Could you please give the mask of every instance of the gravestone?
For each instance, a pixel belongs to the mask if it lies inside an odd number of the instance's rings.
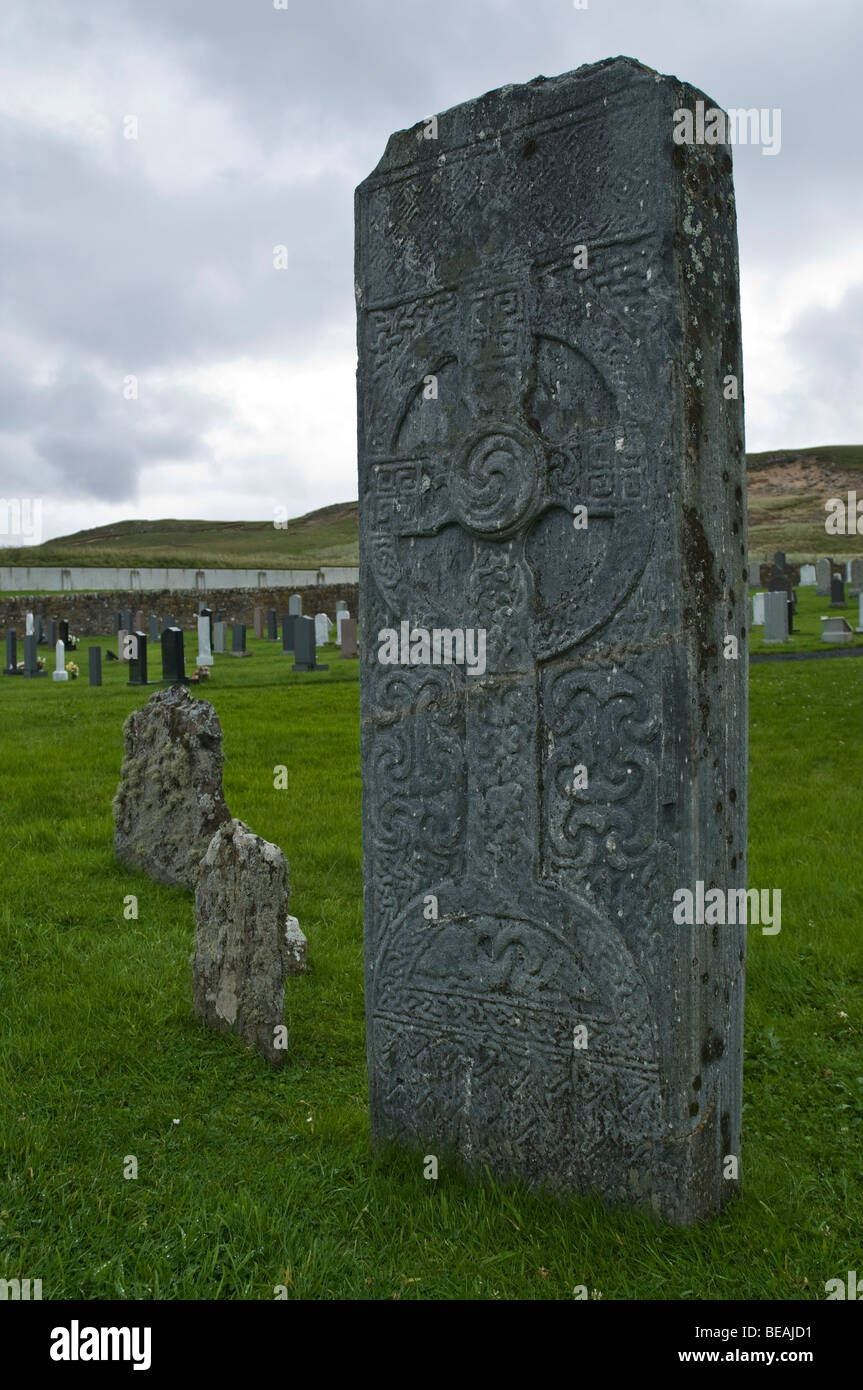
[[[737,1187],[723,1176],[724,1155],[740,1153],[744,927],[675,926],[673,893],[699,884],[746,885],[747,659],[723,660],[724,638],[748,628],[742,399],[724,399],[723,380],[741,374],[736,232],[729,146],[672,143],[675,110],[709,98],[623,57],[484,96],[437,117],[437,140],[423,139],[426,122],[392,136],[380,164],[357,192],[357,252],[361,670],[367,1034],[373,1136],[564,1190],[593,1190],[686,1223],[717,1209]]]
[[[857,633],[863,633],[863,592],[858,597],[858,626],[856,630]]]
[[[125,629],[121,628],[117,634],[118,652],[118,661],[123,664],[128,663],[130,652],[129,638],[131,634]]]
[[[35,633],[37,640],[37,644],[43,644],[46,640],[44,629],[44,620],[43,615],[36,615],[35,624]]]
[[[253,628],[255,639],[261,639],[264,637],[264,625],[265,617],[263,607],[255,606],[253,612]]]
[[[15,627],[7,629],[6,646],[6,658],[3,670],[3,675],[19,675],[17,663],[17,636]]]
[[[353,659],[358,657],[357,635],[357,620],[348,618],[341,623],[341,658],[346,659]]]
[[[46,636],[47,644],[53,648],[56,646],[57,636],[57,623],[56,619],[52,618],[47,620],[46,627]]]
[[[278,616],[276,610],[271,609],[267,611],[267,633],[268,641],[274,642],[278,641]]]
[[[64,648],[69,648],[70,644],[69,628],[69,624],[68,620],[61,620],[59,624],[59,640],[62,640],[64,644]]]
[[[148,618],[147,631],[148,641],[154,644],[160,642],[160,636],[159,621],[157,616],[151,614]]]
[[[281,1066],[287,1058],[286,1048],[279,1046],[279,1033],[284,1027],[284,992],[286,975],[305,970],[305,938],[298,942],[295,928],[288,937],[289,926],[297,921],[288,916],[289,890],[288,867],[281,849],[256,835],[237,819],[226,822],[214,835],[200,864],[195,891],[194,1013],[213,1030],[238,1034],[249,1046],[256,1047],[273,1066]]]
[[[854,558],[849,562],[850,566],[849,585],[849,596],[853,597],[859,595],[863,590],[863,558]]]
[[[830,594],[831,600],[830,607],[845,607],[845,599],[844,582],[838,573],[832,576]]]
[[[289,615],[297,617],[302,615],[302,596],[296,593],[289,597]]]
[[[116,611],[114,618],[114,634],[117,635],[123,626],[123,615],[122,611]]]
[[[134,641],[129,668],[128,685],[133,686],[146,686],[151,683],[148,680],[148,640],[146,634],[142,631],[138,631],[132,634]]]
[[[833,566],[832,558],[819,558],[816,564],[816,597],[830,597]]]
[[[789,633],[793,631],[793,616],[796,609],[796,595],[793,588],[793,575],[789,566],[784,552],[776,552],[774,558],[768,585],[768,592],[785,592],[788,609],[788,629]]]
[[[213,706],[206,701],[193,698],[185,686],[177,685],[155,694],[126,720],[124,727],[125,750],[120,783],[113,803],[116,857],[130,868],[141,869],[158,882],[194,887],[199,865],[215,832],[231,819],[222,788],[223,755],[221,726]]]
[[[88,650],[89,674],[89,685],[99,687],[102,685],[102,673],[101,648],[92,646]]]
[[[69,674],[65,668],[65,650],[63,642],[58,640],[55,645],[55,669],[52,675],[53,682],[65,682],[69,680]]]
[[[222,620],[214,622],[214,654],[225,654],[227,647],[227,624]]]
[[[34,635],[35,631],[34,622],[34,616],[32,612],[27,612],[25,618],[25,637],[28,636]]]
[[[172,628],[162,633],[161,640],[162,670],[162,682],[170,684],[180,683],[185,684],[187,680],[185,668],[184,647],[184,634],[180,628]]]
[[[294,647],[295,659],[291,672],[304,672],[329,669],[328,665],[321,665],[316,662],[316,654],[315,622],[310,616],[301,616],[296,619],[294,631]]]
[[[39,669],[38,646],[35,633],[31,633],[24,638],[24,667],[21,673],[24,677],[33,678],[45,676],[46,672]]]
[[[245,625],[235,623],[232,629],[232,646],[229,654],[233,657],[238,658],[244,658],[253,655],[246,649],[246,629]]]
[[[814,565],[810,564],[802,564],[800,568],[800,580],[799,582],[801,587],[809,587],[816,585],[816,570]]]
[[[844,578],[846,583],[849,583],[851,579],[851,568],[852,562],[850,559],[845,561],[845,571]]]
[[[210,616],[205,612],[199,615],[198,622],[198,640],[197,667],[213,667],[214,659],[211,644]]]
[[[320,613],[315,616],[314,622],[315,624],[315,636],[316,646],[321,647],[328,644],[330,635],[329,628],[329,620],[326,614]]]
[[[209,648],[212,653],[214,629],[214,619],[213,610],[206,606],[200,609],[198,619],[205,618],[208,620],[209,630]]]
[[[341,631],[344,621],[350,618],[350,612],[346,609],[342,609],[336,611],[336,643],[341,646]]]
[[[121,626],[125,631],[129,632],[134,630],[134,615],[131,609],[124,609],[122,612],[122,621]]]
[[[762,625],[764,622],[764,592],[758,592],[752,595],[753,614],[752,621],[753,625]]]
[[[285,615],[282,621],[282,654],[293,654],[294,650],[294,630],[297,619],[291,615]]]
[[[133,630],[137,633],[145,632],[147,626],[146,617],[143,610],[138,610],[134,616]]]
[[[769,592],[764,595],[764,628],[763,639],[765,644],[784,642],[788,640],[788,608],[787,597],[783,591]]]
[[[169,615],[164,620],[162,629],[163,633],[173,628],[177,628],[179,625],[174,616]]]
[[[348,608],[346,601],[342,600],[338,600],[336,604],[336,614],[338,615],[339,611],[344,612],[347,614]]]
[[[854,633],[850,625],[844,617],[833,617],[821,616],[822,627],[821,640],[826,643],[843,644],[852,642]]]

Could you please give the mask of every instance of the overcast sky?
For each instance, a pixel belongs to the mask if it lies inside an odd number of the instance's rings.
[[[781,152],[739,145],[734,150],[741,258],[747,448],[757,450],[814,444],[863,442],[863,188],[859,114],[863,18],[861,0],[591,0],[580,10],[569,0],[287,0],[288,9],[257,0],[3,0],[0,23],[0,497],[43,498],[43,538],[132,516],[269,519],[280,506],[292,516],[356,496],[353,190],[378,162],[390,133],[488,90],[623,53],[701,87],[722,107],[781,108]],[[288,247],[288,269],[273,268],[275,245]]]

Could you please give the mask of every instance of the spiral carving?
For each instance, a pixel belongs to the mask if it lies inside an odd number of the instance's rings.
[[[513,533],[528,514],[536,490],[539,468],[536,446],[530,436],[516,429],[500,426],[491,431],[486,431],[468,443],[455,468],[450,487],[452,503],[459,520],[468,531],[484,537],[505,537]]]

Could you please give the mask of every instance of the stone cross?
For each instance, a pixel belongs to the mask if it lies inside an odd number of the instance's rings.
[[[55,669],[52,675],[53,682],[64,682],[69,680],[69,674],[65,668],[65,650],[63,640],[57,640],[55,648]]]
[[[746,516],[735,216],[728,146],[672,145],[674,111],[706,97],[629,59],[615,59],[551,80],[501,89],[437,117],[437,140],[424,139],[425,122],[392,137],[380,165],[357,191],[361,670],[367,1014],[372,1135],[567,1190],[595,1190],[687,1223],[716,1208],[734,1192],[722,1162],[740,1148],[744,928],[676,927],[674,892],[704,884],[746,885]]]

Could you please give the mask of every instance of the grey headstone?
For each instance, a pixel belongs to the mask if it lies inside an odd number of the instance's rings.
[[[232,630],[232,639],[231,654],[235,656],[243,656],[247,653],[246,638],[246,628],[244,624],[238,624],[234,623]]]
[[[833,567],[832,559],[824,557],[816,561],[816,596],[829,598]]]
[[[810,564],[802,564],[800,568],[800,586],[805,587],[814,586],[816,583],[816,569],[814,565]]]
[[[142,631],[138,631],[132,634],[134,643],[131,660],[129,664],[129,672],[128,685],[133,686],[146,686],[150,683],[148,679],[148,640],[146,634]]]
[[[674,111],[708,98],[629,59],[613,59],[558,78],[497,90],[438,117],[438,139],[423,139],[425,122],[392,136],[380,165],[357,191],[358,337],[361,679],[367,1028],[372,1136],[566,1190],[594,1190],[686,1223],[718,1208],[737,1186],[723,1177],[723,1157],[740,1152],[744,927],[675,926],[674,890],[746,886],[747,659],[723,660],[724,636],[748,629],[742,399],[723,399],[723,378],[741,373],[735,217],[729,147],[673,144]],[[474,641],[472,665],[448,664],[459,630]],[[427,639],[414,630],[448,630],[429,661]]]
[[[56,647],[57,635],[57,620],[52,618],[47,620],[45,631],[48,645],[52,648]]]
[[[764,593],[764,628],[763,639],[765,643],[776,643],[788,641],[788,606],[786,594],[782,591]]]
[[[161,640],[162,674],[162,681],[172,685],[186,682],[184,649],[184,634],[180,628],[172,628],[162,633]]]
[[[37,613],[35,621],[35,633],[37,641],[37,644],[41,644],[45,641],[44,624],[44,620],[43,615]]]
[[[858,597],[858,626],[856,630],[857,633],[863,633],[863,592]]]
[[[289,597],[289,614],[292,616],[302,616],[302,599],[301,595],[295,593]]]
[[[101,651],[100,647],[90,646],[88,653],[89,677],[89,685],[99,687],[102,685],[102,672]]]
[[[35,632],[24,637],[24,663],[23,676],[30,678],[45,676],[45,672],[39,669],[38,662],[38,646]]]
[[[168,615],[163,622],[163,633],[173,628],[177,628],[179,625],[176,619],[173,615]]]
[[[148,619],[148,639],[150,643],[155,644],[160,641],[160,636],[159,621],[157,616],[151,614]]]
[[[303,672],[329,669],[327,665],[319,665],[316,660],[315,622],[310,616],[301,616],[296,619],[294,631],[294,644],[295,660],[292,668],[292,672]]]
[[[291,615],[285,615],[282,620],[282,654],[294,654],[294,632],[297,619]]]
[[[348,618],[341,623],[341,658],[346,659],[353,659],[358,657],[357,635],[357,620]]]
[[[15,675],[19,674],[17,664],[17,636],[15,627],[7,629],[6,646],[6,658],[3,670],[3,675]]]
[[[222,620],[214,622],[214,647],[213,649],[215,654],[225,654],[227,647],[227,624]]]
[[[257,606],[253,608],[253,630],[255,639],[262,639],[264,636],[264,629],[265,615],[263,607]]]
[[[856,596],[863,592],[863,558],[853,558],[850,562],[850,573],[849,584],[851,597]]]
[[[134,629],[134,615],[131,609],[126,609],[122,611],[122,620],[121,627],[128,632],[133,631]]]
[[[278,616],[276,610],[271,609],[267,611],[267,637],[268,641],[274,642],[278,641]]]
[[[830,607],[845,607],[845,599],[844,582],[839,574],[834,574],[831,579],[831,585],[830,596],[831,600]]]
[[[821,616],[822,627],[821,640],[827,643],[850,643],[853,639],[854,633],[846,619],[842,617],[833,617]]]
[[[145,705],[131,714],[124,725],[125,753],[121,771],[121,781],[113,803],[116,857],[129,867],[143,870],[158,882],[195,887],[198,866],[219,826],[231,820],[222,789],[223,752],[221,727],[214,708],[207,701],[194,699],[184,685],[175,685],[152,696]]]
[[[282,1041],[284,1034],[284,991],[286,975],[306,970],[305,938],[288,912],[290,892],[286,859],[279,847],[261,839],[239,820],[230,820],[216,832],[199,867],[195,892],[194,1013],[212,1029],[238,1034],[248,1045],[257,1048],[273,1066],[281,1066],[288,1055]]]

